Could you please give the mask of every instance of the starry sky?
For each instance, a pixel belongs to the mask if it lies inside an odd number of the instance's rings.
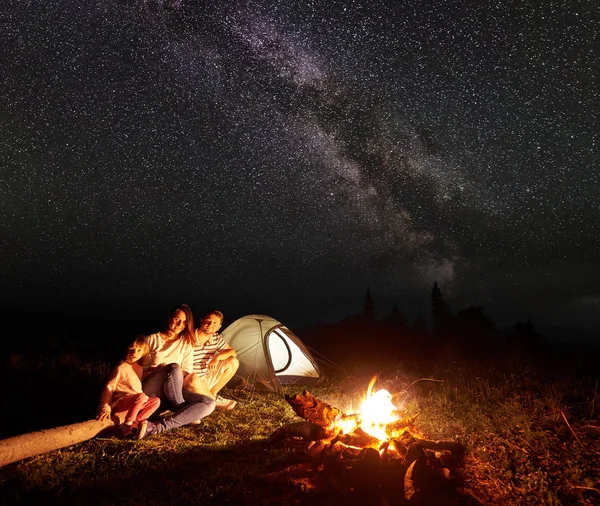
[[[232,316],[262,311],[290,325],[332,321],[360,310],[368,286],[381,316],[396,304],[409,318],[429,312],[429,295],[436,280],[453,312],[471,305],[482,306],[495,323],[506,326],[529,316],[536,322],[600,326],[600,4],[591,0],[492,1],[304,0],[198,2],[190,0],[3,0],[0,10],[0,263],[1,304],[6,307],[75,307],[140,314],[166,310],[174,303],[187,302],[195,309],[218,306]]]

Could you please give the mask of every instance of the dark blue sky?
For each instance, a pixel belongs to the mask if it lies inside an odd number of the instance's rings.
[[[216,305],[235,316],[262,311],[290,324],[335,319],[360,310],[367,285],[381,314],[396,304],[410,317],[427,312],[430,289],[436,280],[454,312],[471,304],[482,306],[500,326],[531,316],[537,322],[600,326],[600,233],[599,58],[600,8],[593,2],[470,2],[334,1],[219,2],[205,8],[194,2],[104,0],[27,1],[5,0],[1,8],[0,181],[1,280],[3,306],[127,308],[143,316],[184,300],[197,309]]]

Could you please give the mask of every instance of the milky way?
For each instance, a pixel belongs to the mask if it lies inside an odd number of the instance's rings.
[[[302,2],[223,2],[206,9],[192,1],[8,1],[2,5],[0,122],[2,277],[4,304],[77,304],[159,308],[184,299],[196,307],[217,305],[234,313],[265,312],[297,322],[336,318],[359,310],[368,285],[382,314],[395,303],[411,315],[427,312],[427,297],[436,280],[454,310],[478,304],[502,325],[531,316],[541,321],[600,325],[600,239],[599,56],[600,10],[591,2],[542,2],[536,7],[507,2],[447,2],[434,8],[427,2],[306,1]]]

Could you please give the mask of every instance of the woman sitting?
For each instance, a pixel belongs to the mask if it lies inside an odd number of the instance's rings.
[[[194,327],[191,309],[184,303],[170,310],[166,330],[148,336],[149,357],[147,367],[143,380],[143,390],[148,396],[161,398],[168,407],[174,412],[172,416],[155,422],[148,422],[146,426],[139,426],[140,437],[156,434],[195,422],[209,415],[215,408],[215,401],[210,396],[184,391],[183,386],[184,378],[193,370],[193,349],[192,344]]]

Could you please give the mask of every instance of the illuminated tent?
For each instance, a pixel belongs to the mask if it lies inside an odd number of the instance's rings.
[[[305,384],[314,382],[322,376],[316,361],[298,336],[278,321],[268,316],[262,315],[247,315],[235,321],[222,332],[223,339],[236,350],[238,359],[240,363],[236,376],[229,382],[228,386],[234,388],[243,388],[272,391],[281,391],[282,386],[298,383]]]

